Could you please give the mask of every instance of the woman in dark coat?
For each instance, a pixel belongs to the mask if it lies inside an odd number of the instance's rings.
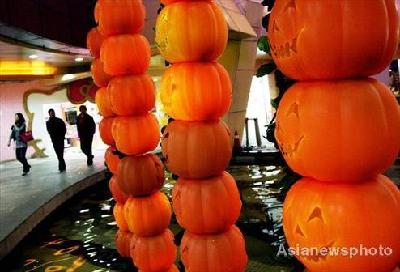
[[[11,139],[15,141],[16,151],[16,158],[23,166],[23,176],[27,175],[31,167],[28,163],[27,158],[26,160],[27,144],[21,139],[20,135],[26,131],[26,125],[25,120],[22,114],[23,113],[16,113],[15,116],[15,123],[11,128],[11,132],[8,144],[9,147],[11,143]]]

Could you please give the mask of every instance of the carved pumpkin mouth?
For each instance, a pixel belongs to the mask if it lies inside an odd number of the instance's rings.
[[[322,262],[326,261],[327,257],[332,256],[330,249],[332,248],[335,243],[333,240],[332,242],[326,245],[327,246],[318,247],[314,247],[319,249],[318,250],[317,252],[310,252],[312,253],[308,255],[310,256],[304,256],[308,261],[317,262]],[[320,250],[324,248],[325,252],[322,256],[320,253]]]

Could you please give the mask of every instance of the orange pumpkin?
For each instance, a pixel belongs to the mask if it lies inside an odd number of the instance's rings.
[[[124,192],[121,189],[117,181],[117,177],[113,176],[110,180],[109,183],[109,187],[111,194],[112,192],[113,199],[117,202],[121,204],[125,204],[126,200],[128,199],[128,195]]]
[[[177,120],[194,121],[215,120],[221,117],[228,111],[232,98],[232,87],[229,75],[222,65],[215,63],[180,63],[174,65],[167,69],[163,76],[161,81],[160,96],[166,113],[173,118]]]
[[[150,154],[139,156],[129,156],[122,159],[118,171],[118,181],[119,185],[124,192],[130,196],[137,197],[151,194],[159,190],[164,183],[164,168],[162,163],[156,155]]]
[[[161,0],[160,2],[165,5],[167,5],[178,2],[193,2],[197,1],[212,2],[212,0]]]
[[[169,225],[172,213],[172,210],[169,202],[166,196],[162,192],[157,192],[149,196],[137,198],[129,198],[125,204],[124,211],[125,217],[130,231],[136,235],[141,237],[145,237],[157,235],[163,232]]]
[[[106,164],[110,171],[114,175],[116,175],[118,170],[118,166],[121,160],[120,159],[118,155],[115,155],[112,153],[116,151],[115,147],[109,147],[106,151],[104,156]]]
[[[99,126],[100,136],[104,143],[111,146],[115,146],[115,142],[112,133],[112,128],[115,117],[106,117],[108,118],[104,118],[100,121]]]
[[[228,229],[233,225],[240,215],[241,205],[240,195],[234,178],[225,171],[222,175],[210,178],[206,180],[192,180],[179,178],[173,190],[173,208],[179,225],[191,233],[203,234],[212,233],[219,233]],[[203,207],[213,207],[206,209]]]
[[[141,115],[147,113],[155,107],[155,92],[154,83],[152,79],[149,75],[145,74],[143,75],[133,75],[117,77],[111,80],[108,89],[112,109],[117,115],[124,116]]]
[[[352,181],[360,181],[384,172],[392,164],[400,149],[400,109],[396,100],[390,90],[383,84],[373,79],[311,82],[296,83],[284,96],[277,113],[277,125],[275,134],[286,161],[292,169],[302,175],[325,181],[333,180]]]
[[[145,18],[145,9],[142,0],[98,0],[98,6],[97,15],[99,23],[98,27],[100,32],[105,36],[109,36],[114,35],[132,33],[139,33],[143,29]]]
[[[272,11],[269,24],[268,35],[271,47],[272,57],[279,68],[286,75],[292,78],[301,80],[314,79],[328,79],[365,77],[379,73],[390,64],[396,49],[398,34],[399,20],[394,0],[378,1],[369,1],[367,6],[365,1],[361,0],[348,1],[344,0],[331,1],[317,0],[298,0],[296,1],[277,1]]]
[[[93,80],[97,86],[102,87],[107,87],[109,82],[110,81],[112,77],[104,72],[104,69],[103,64],[100,59],[101,58],[95,58],[92,63],[91,66],[91,71],[93,79]]]
[[[162,143],[162,151],[165,159],[165,163],[169,170],[175,174],[182,177],[194,179],[201,179],[221,174],[228,165],[231,158],[232,148],[230,133],[226,124],[221,121],[197,122],[174,121],[167,126],[164,132]]]
[[[137,237],[137,239],[131,242],[131,246],[130,253],[134,264],[138,267],[140,271],[169,271],[175,262],[177,251],[176,247],[174,243],[174,238],[172,232],[167,229],[159,235],[151,237]]]
[[[99,20],[100,2],[100,1],[97,1],[95,5],[94,12],[93,16],[94,15],[95,22],[98,24]]]
[[[107,88],[103,87],[99,89],[98,89],[96,93],[95,100],[99,110],[100,115],[101,115],[104,117],[110,117],[114,116],[114,112],[112,111],[108,93]]]
[[[125,232],[120,230],[118,230],[116,234],[115,241],[116,247],[119,254],[123,257],[130,257],[130,245],[133,235],[133,234],[129,232]]]
[[[101,50],[101,59],[104,64],[104,71],[108,74],[114,76],[132,74],[141,74],[145,73],[149,65],[151,55],[150,46],[147,40],[144,36],[138,34],[132,35],[128,34],[124,35],[112,36],[104,40]]]
[[[97,27],[94,27],[88,32],[87,37],[87,47],[90,51],[91,55],[96,58],[99,58],[100,56],[100,49],[104,39],[103,35],[99,32]]]
[[[392,271],[400,261],[400,233],[397,229],[400,225],[400,191],[388,178],[379,174],[376,178],[370,179],[358,184],[353,184],[336,182],[332,183],[321,182],[308,178],[304,178],[296,183],[288,193],[284,205],[283,215],[284,229],[289,245],[294,248],[315,248],[322,253],[311,257],[299,254],[298,257],[310,271],[336,272],[341,271],[345,272],[362,271]],[[390,248],[391,255],[380,253],[374,255],[358,254],[353,256],[338,254],[333,256],[323,255],[322,248],[360,249],[360,244],[365,248]]]
[[[221,11],[215,3],[206,1],[181,1],[165,7],[157,18],[155,40],[162,56],[171,63],[182,62],[203,62],[216,60],[223,52],[227,44],[228,36],[228,29],[227,24]]]
[[[137,155],[145,153],[155,149],[159,142],[160,137],[159,126],[158,122],[156,118],[153,114],[148,113],[148,114],[140,116],[124,117],[117,117],[112,128],[113,136],[115,140],[117,149],[123,153],[129,155]]]
[[[114,207],[113,209],[113,213],[116,223],[118,227],[121,231],[129,231],[128,225],[126,219],[124,215],[124,205],[120,203],[117,202]]]
[[[223,233],[206,235],[197,235],[186,231],[182,239],[181,246],[180,248],[182,261],[185,266],[185,270],[189,272],[205,272],[228,271],[244,271],[248,260],[245,249],[245,242],[243,236],[240,231],[236,226],[232,226],[230,229]]]

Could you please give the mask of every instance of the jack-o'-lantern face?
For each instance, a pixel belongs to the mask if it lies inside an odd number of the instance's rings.
[[[271,13],[268,32],[272,56],[275,62],[282,72],[291,78],[302,80],[313,79],[330,79],[364,77],[378,73],[388,66],[396,49],[398,30],[398,18],[394,0],[382,1],[369,1],[371,5],[365,5],[364,0],[337,0],[333,1],[319,0],[277,0]]]
[[[387,87],[375,80],[367,79],[363,80],[319,81],[298,83],[292,86],[285,94],[280,103],[277,114],[275,136],[286,161],[290,167],[301,175],[311,177],[323,181],[330,181],[335,180],[359,182],[384,172],[393,162],[397,155],[400,148],[400,110],[396,100]]]
[[[287,240],[291,248],[296,251],[296,257],[311,271],[337,272],[372,271],[392,271],[400,259],[400,234],[396,230],[400,223],[400,191],[387,177],[380,175],[374,179],[367,180],[360,184],[353,184],[336,182],[332,183],[326,183],[308,178],[304,178],[296,183],[289,192],[284,202],[283,219],[284,229]],[[389,248],[393,251],[391,255],[369,255],[355,254],[350,258],[350,249],[355,248],[359,249],[361,245],[367,248]]]
[[[333,225],[327,225],[323,215],[323,211],[321,207],[317,206],[311,207],[310,205],[311,211],[307,208],[302,215],[304,217],[304,221],[298,222],[295,226],[291,231],[293,236],[297,239],[299,244],[306,248],[315,248],[318,254],[307,256],[305,254],[304,258],[311,262],[316,262],[325,261],[327,256],[318,253],[324,248],[331,248],[335,246],[335,241],[332,235],[332,230],[329,228]]]

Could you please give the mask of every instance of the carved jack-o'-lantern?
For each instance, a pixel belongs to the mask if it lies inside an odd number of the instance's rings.
[[[281,0],[276,2],[271,14],[268,32],[272,55],[275,62],[285,75],[295,79],[303,80],[308,79],[349,78],[370,76],[378,73],[388,66],[396,49],[399,22],[394,0],[378,1],[372,1],[358,0],[337,0],[333,1],[321,0]]]
[[[339,183],[325,183],[308,178],[304,178],[295,184],[288,193],[284,205],[283,218],[285,234],[289,244],[293,249],[300,248],[298,257],[310,271],[338,272],[350,272],[361,271],[365,272],[386,271],[392,271],[400,261],[400,233],[398,229],[400,225],[400,191],[387,177],[380,175],[373,179],[367,180],[359,184]],[[343,248],[349,250],[354,247],[359,249],[361,245],[366,248],[390,248],[390,255],[383,256],[383,253],[365,256],[359,255],[350,257],[342,253],[338,256],[327,256],[324,248]],[[316,248],[320,253],[307,256],[306,248]]]
[[[392,164],[400,149],[400,109],[395,98],[386,86],[373,79],[358,80],[328,81],[296,83],[284,96],[277,113],[277,125],[275,134],[286,161],[293,170],[304,176],[308,176],[323,181],[335,180],[348,181],[361,181],[383,172]]]

